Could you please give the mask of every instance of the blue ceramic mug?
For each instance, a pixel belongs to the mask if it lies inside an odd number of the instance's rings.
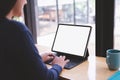
[[[113,49],[109,49],[105,52],[107,53],[106,58],[106,62],[108,66],[109,69],[112,70],[118,70],[120,67],[120,50]]]

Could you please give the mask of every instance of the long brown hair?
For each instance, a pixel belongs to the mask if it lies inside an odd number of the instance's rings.
[[[2,17],[6,17],[6,16],[14,6],[17,0],[0,0],[0,19]]]

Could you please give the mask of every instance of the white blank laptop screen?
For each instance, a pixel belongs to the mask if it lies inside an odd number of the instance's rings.
[[[52,47],[53,52],[54,51],[61,52],[74,55],[80,56],[84,56],[84,52],[85,53],[88,41],[91,30],[91,29],[90,25],[89,27],[85,27],[78,25],[80,26],[76,25],[59,25],[58,30],[57,28],[57,33],[55,37],[54,43]]]

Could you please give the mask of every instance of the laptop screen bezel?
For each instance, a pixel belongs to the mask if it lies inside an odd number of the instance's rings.
[[[61,53],[67,55],[65,54],[71,55],[83,57],[86,57],[87,50],[88,48],[87,49],[89,41],[92,29],[92,26],[86,25],[79,25],[67,24],[58,24],[57,29],[55,33],[55,35],[51,49],[52,52]],[[60,51],[54,50],[53,50],[55,42],[59,28],[60,25],[75,26],[76,27],[85,27],[90,28],[88,36],[87,41],[85,48],[84,55],[83,56],[77,55],[72,54]]]

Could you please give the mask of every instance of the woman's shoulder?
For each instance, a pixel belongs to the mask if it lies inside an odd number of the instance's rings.
[[[23,27],[23,28],[27,26],[23,23],[19,21],[14,20],[10,20],[10,23],[15,26],[19,27]]]
[[[19,21],[14,20],[10,20],[9,22],[12,28],[22,31],[27,31],[28,30],[27,26],[23,23]]]
[[[9,25],[7,26],[14,26],[12,25],[17,26],[25,26],[22,22],[14,20],[10,20],[6,18],[0,18],[0,24],[3,25],[7,25],[5,26]]]
[[[22,34],[27,32],[31,32],[30,31],[27,26],[23,23],[19,21],[6,19],[4,18],[5,19],[0,19],[0,31],[2,31],[8,33],[22,33]]]

